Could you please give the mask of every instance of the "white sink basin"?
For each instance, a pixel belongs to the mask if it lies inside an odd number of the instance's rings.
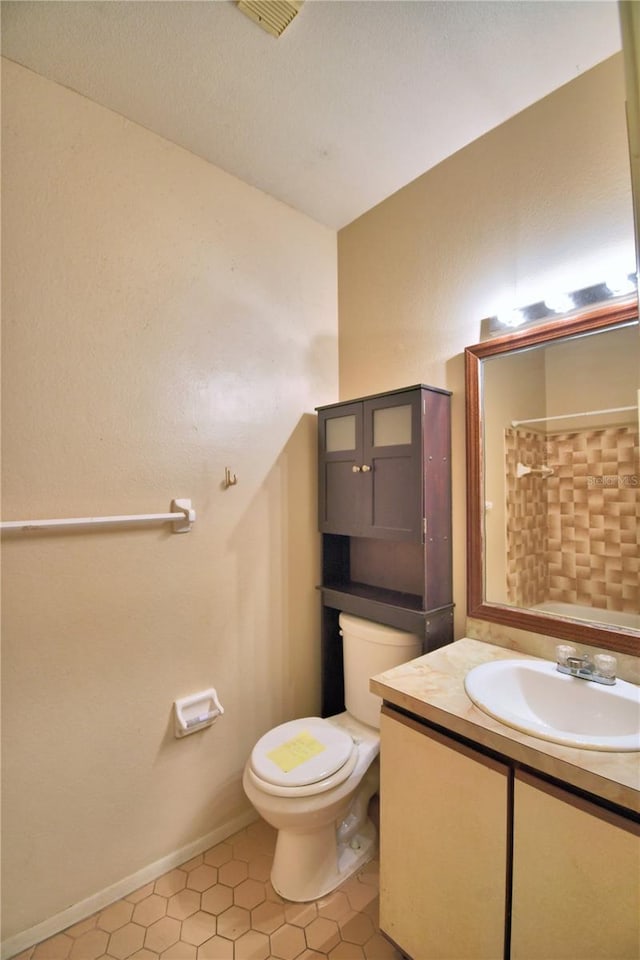
[[[555,664],[546,661],[513,659],[492,661],[471,669],[465,679],[465,688],[468,696],[482,711],[505,724],[521,731],[556,743],[594,750],[615,751],[640,751],[640,687],[618,679],[612,687],[558,673]]]

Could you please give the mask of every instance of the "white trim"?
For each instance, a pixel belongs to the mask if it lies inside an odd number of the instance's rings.
[[[512,427],[516,427],[522,424],[528,424],[553,421],[565,419],[571,419],[581,417],[587,417],[622,412],[635,411],[635,405],[612,408],[572,413],[564,415],[557,415],[525,420],[511,420]]]
[[[226,839],[258,818],[255,810],[249,810],[206,835],[152,863],[123,879],[42,922],[7,939],[0,946],[0,960],[8,960],[32,946],[47,939],[94,914],[114,902],[122,898]]]

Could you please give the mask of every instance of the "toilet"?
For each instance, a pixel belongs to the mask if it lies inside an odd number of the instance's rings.
[[[346,711],[330,718],[309,717],[280,724],[261,737],[252,750],[243,774],[244,791],[258,813],[278,831],[271,876],[272,887],[282,898],[297,902],[315,900],[329,893],[376,854],[378,833],[368,817],[368,805],[379,786],[379,718],[381,699],[369,692],[369,677],[421,655],[421,639],[413,634],[343,613],[338,620],[343,641],[344,678]]]

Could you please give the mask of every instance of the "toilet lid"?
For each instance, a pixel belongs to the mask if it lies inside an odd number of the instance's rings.
[[[315,783],[325,779],[343,767],[357,748],[351,736],[326,720],[316,717],[309,717],[288,722],[278,726],[266,733],[256,744],[251,755],[251,766],[255,774],[263,780],[278,786],[302,786]]]

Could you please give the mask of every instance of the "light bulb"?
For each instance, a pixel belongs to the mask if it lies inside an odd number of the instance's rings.
[[[501,325],[511,328],[515,328],[520,326],[527,320],[522,310],[518,309],[512,309],[514,310],[506,311],[498,316],[498,320]]]
[[[622,273],[617,274],[613,274],[605,280],[605,285],[613,296],[620,296],[624,294],[633,292],[636,287],[635,277]]]
[[[545,306],[550,310],[556,313],[565,313],[571,311],[574,307],[574,303],[573,299],[568,293],[554,293],[544,299]]]

